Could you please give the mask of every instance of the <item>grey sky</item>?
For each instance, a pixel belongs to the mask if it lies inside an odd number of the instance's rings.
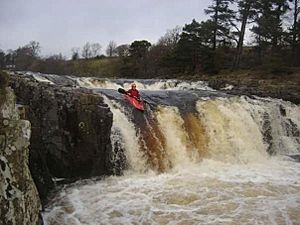
[[[101,44],[103,53],[109,41],[113,40],[118,44],[129,44],[135,40],[145,39],[154,44],[165,33],[167,29],[172,29],[177,25],[181,26],[190,22],[194,18],[199,21],[205,19],[204,10],[210,4],[211,0],[104,0],[0,0],[0,50],[15,49],[26,44],[32,40],[39,41],[42,47],[42,55],[61,53],[65,55],[70,55],[71,47],[82,47],[87,41],[93,43],[97,42]]]

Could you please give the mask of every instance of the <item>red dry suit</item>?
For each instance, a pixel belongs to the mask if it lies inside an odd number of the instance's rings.
[[[131,97],[133,97],[139,100],[140,99],[140,95],[138,90],[136,89],[129,89],[126,93]]]

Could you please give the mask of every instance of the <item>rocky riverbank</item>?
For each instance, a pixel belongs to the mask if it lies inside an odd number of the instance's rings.
[[[19,76],[12,74],[10,77],[10,85],[16,94],[18,103],[26,106],[25,117],[32,123],[32,133],[30,141],[30,145],[29,166],[40,196],[44,204],[49,193],[53,189],[55,180],[68,179],[75,179],[111,174],[109,162],[108,158],[111,151],[110,134],[112,123],[112,114],[107,105],[103,103],[103,99],[98,95],[91,94],[91,91],[85,89],[54,85],[38,82],[32,78]]]
[[[218,75],[212,76],[197,76],[192,79],[198,79],[208,81],[209,86],[217,90],[221,90],[229,94],[240,95],[249,95],[247,96],[256,95],[262,97],[269,97],[281,99],[292,102],[296,104],[300,104],[300,71],[296,70],[292,74],[288,74],[276,75],[261,71],[252,71],[249,70],[245,71],[240,71],[224,73]]]
[[[8,85],[12,88],[7,88],[7,74],[0,72],[0,147],[0,218],[1,224],[26,224],[31,225],[42,223],[39,216],[39,212],[42,208],[41,203],[45,204],[50,193],[53,189],[57,180],[72,180],[112,174],[110,162],[111,147],[110,136],[112,121],[112,113],[101,97],[86,89],[39,83],[33,78],[11,74]]]
[[[11,89],[3,87],[1,83],[0,127],[0,199],[0,224],[21,225],[19,224],[29,225],[33,225],[37,224],[39,219],[40,201],[37,190],[32,178],[28,165],[29,150],[31,129],[30,122],[26,120],[21,119],[19,115],[19,110],[23,107],[15,105],[15,97]],[[2,83],[5,75],[0,73]]]

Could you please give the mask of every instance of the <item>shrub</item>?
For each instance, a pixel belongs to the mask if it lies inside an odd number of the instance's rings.
[[[9,77],[7,73],[3,71],[0,70],[0,105],[1,107],[4,102],[6,98],[6,88],[8,84]]]

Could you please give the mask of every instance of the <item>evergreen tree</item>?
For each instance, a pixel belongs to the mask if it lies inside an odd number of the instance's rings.
[[[6,63],[5,62],[5,54],[0,48],[0,69],[6,68],[5,67]]]
[[[72,55],[72,60],[78,60],[80,57],[80,48],[76,47],[74,47],[71,49]]]
[[[266,69],[275,74],[280,74],[287,70],[284,64],[284,60],[283,56],[284,52],[284,37],[287,35],[283,28],[283,19],[289,7],[287,0],[273,0],[269,1],[265,0],[261,0],[257,2],[256,6],[258,14],[255,19],[256,25],[252,28],[255,38],[256,44],[257,42],[256,48],[258,55],[256,58],[257,62],[255,63],[262,65]]]
[[[130,45],[129,50],[130,56],[131,72],[137,74],[142,77],[146,77],[148,72],[148,64],[149,64],[147,59],[149,50],[151,46],[151,43],[145,40],[140,40],[142,41],[135,41]]]
[[[291,38],[292,56],[292,64],[295,65],[296,65],[296,54],[298,47],[299,49],[300,34],[300,30],[299,19],[298,19],[300,11],[300,1],[298,0],[288,0],[292,3],[293,19],[293,23],[291,28],[290,29]]]
[[[214,25],[212,20],[208,20],[200,23],[195,20],[193,20],[191,24],[186,24],[183,29],[183,31],[180,37],[176,51],[176,57],[180,62],[186,72],[196,72],[199,70],[203,70],[209,72],[214,72],[215,68],[213,61],[213,54],[212,54],[214,35]]]
[[[151,43],[145,40],[140,40],[142,41],[135,41],[130,45],[129,50],[131,56],[135,58],[143,58],[146,54],[151,46]]]
[[[210,15],[213,26],[213,33],[212,46],[213,50],[215,50],[217,46],[218,42],[222,42],[224,44],[231,41],[232,37],[230,32],[233,18],[234,18],[234,12],[233,10],[229,8],[230,4],[234,2],[234,0],[213,0],[213,4],[208,7],[205,11],[206,14]]]
[[[256,19],[256,25],[252,29],[255,35],[256,41],[260,50],[261,51],[265,51],[271,47],[273,51],[274,50],[278,50],[282,42],[284,33],[282,25],[282,17],[286,12],[288,8],[287,0],[260,0],[256,5],[258,11],[258,15]]]

